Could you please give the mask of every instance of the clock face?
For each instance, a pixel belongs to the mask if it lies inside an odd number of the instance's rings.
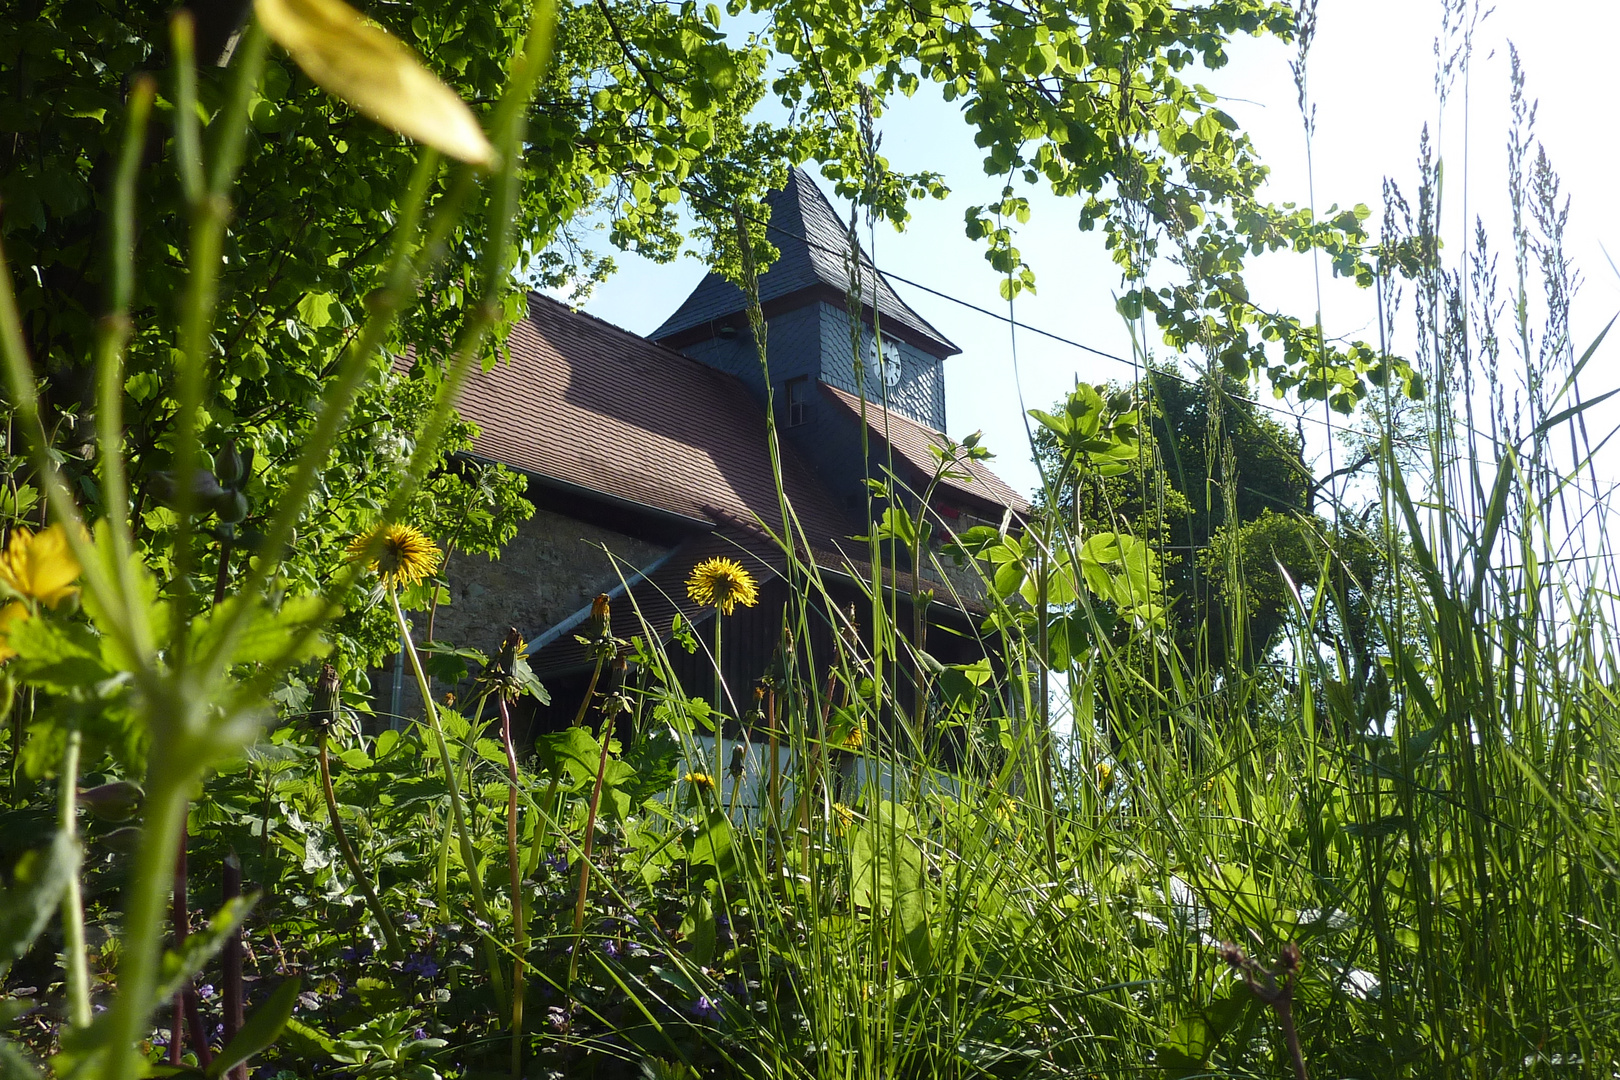
[[[866,354],[866,367],[870,378],[881,379],[883,385],[890,387],[897,385],[902,376],[902,364],[898,345],[891,340],[883,339],[880,358],[879,339],[870,333],[865,336]]]

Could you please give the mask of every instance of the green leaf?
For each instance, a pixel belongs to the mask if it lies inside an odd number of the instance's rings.
[[[560,769],[565,770],[575,782],[594,781],[601,751],[600,745],[585,727],[571,727],[562,731],[539,735],[535,741],[535,749],[544,771],[554,772]]]
[[[289,1018],[284,1025],[283,1040],[300,1057],[327,1060],[333,1059],[338,1051],[337,1042],[318,1028],[296,1018]]]
[[[24,955],[52,918],[72,877],[78,872],[80,857],[79,846],[65,834],[57,833],[47,849],[25,853],[13,869],[13,885],[0,893],[0,973]]]
[[[407,46],[339,0],[256,0],[255,9],[262,27],[317,84],[382,125],[468,163],[489,167],[495,164],[494,150],[474,116],[459,96],[427,69]]]
[[[0,1038],[0,1080],[41,1080],[41,1075],[12,1043]]]
[[[159,983],[150,1005],[152,1007],[170,998],[187,982],[193,979],[222,947],[231,935],[238,931],[257,899],[257,895],[250,897],[238,897],[226,901],[210,920],[206,928],[188,935],[181,952],[165,951]]]
[[[192,629],[193,649],[204,656],[219,646],[227,615],[244,603],[252,604],[254,609],[231,643],[228,664],[263,663],[288,659],[300,661],[324,654],[328,647],[319,634],[310,634],[294,656],[287,653],[290,642],[321,621],[327,609],[325,598],[313,595],[287,597],[278,609],[270,609],[254,599],[230,597],[194,623]]]
[[[921,961],[929,946],[927,919],[929,906],[923,854],[917,839],[917,820],[907,808],[884,799],[855,834],[852,842],[850,887],[852,903],[869,911],[896,918],[909,956]]]
[[[268,999],[246,1019],[242,1027],[207,1068],[207,1074],[211,1079],[223,1076],[228,1070],[252,1057],[272,1045],[289,1021],[298,999],[300,980],[295,976],[281,983]]]
[[[701,892],[693,897],[681,922],[680,931],[689,948],[690,959],[697,964],[706,964],[713,958],[717,940],[717,927],[712,905],[706,893]]]
[[[312,329],[318,329],[332,323],[331,310],[337,299],[329,293],[310,292],[298,303],[297,312],[299,320]]]
[[[711,810],[703,824],[687,841],[688,868],[711,867],[718,876],[727,877],[734,873],[736,866],[732,827],[725,814],[718,810]]]
[[[7,636],[11,647],[17,654],[14,664],[16,676],[22,681],[57,693],[65,694],[112,677],[114,673],[103,664],[100,641],[89,627],[78,623],[61,623],[44,616],[36,616],[12,623]]]

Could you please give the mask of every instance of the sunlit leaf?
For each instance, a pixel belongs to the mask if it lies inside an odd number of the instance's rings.
[[[365,21],[357,11],[338,0],[255,0],[255,9],[263,28],[316,83],[384,126],[466,162],[489,167],[494,163],[494,150],[469,108],[454,92],[425,67],[408,47],[379,27]]]

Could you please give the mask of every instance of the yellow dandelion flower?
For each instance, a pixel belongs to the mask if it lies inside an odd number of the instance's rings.
[[[381,528],[381,539],[368,563],[369,567],[377,572],[385,585],[395,586],[416,584],[431,575],[439,566],[441,555],[433,541],[415,527],[401,524],[391,524]],[[347,547],[346,556],[350,562],[365,558],[379,530],[374,529],[356,537]]]
[[[837,831],[841,834],[853,826],[856,820],[854,811],[848,806],[840,802],[834,802],[833,807],[837,819],[836,824]]]
[[[80,564],[71,551],[64,527],[58,523],[37,534],[23,527],[14,528],[5,552],[0,555],[0,580],[20,597],[40,602],[53,609],[78,590],[74,584],[81,572]]]
[[[1112,764],[1106,761],[1099,761],[1096,766],[1096,779],[1099,790],[1106,793],[1112,788],[1114,779],[1114,772]]]
[[[730,615],[737,604],[752,608],[758,601],[758,586],[751,574],[739,563],[732,559],[715,557],[696,564],[687,581],[688,596],[695,603],[717,609],[721,614]]]
[[[850,751],[855,751],[860,749],[864,742],[864,729],[859,725],[854,725],[843,739],[843,748]]]
[[[10,646],[6,635],[13,623],[30,618],[30,613],[27,607],[19,601],[12,601],[0,610],[0,663],[7,661],[17,654]]]
[[[714,789],[714,781],[707,773],[693,771],[687,773],[682,777],[683,781],[699,789]]]

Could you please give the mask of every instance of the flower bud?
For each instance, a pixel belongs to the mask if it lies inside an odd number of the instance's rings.
[[[135,814],[144,796],[141,786],[131,781],[115,781],[78,792],[78,800],[99,820],[110,822],[126,821]]]
[[[236,445],[236,441],[232,438],[216,456],[214,472],[221,484],[228,488],[237,487],[245,475],[245,462]]]

